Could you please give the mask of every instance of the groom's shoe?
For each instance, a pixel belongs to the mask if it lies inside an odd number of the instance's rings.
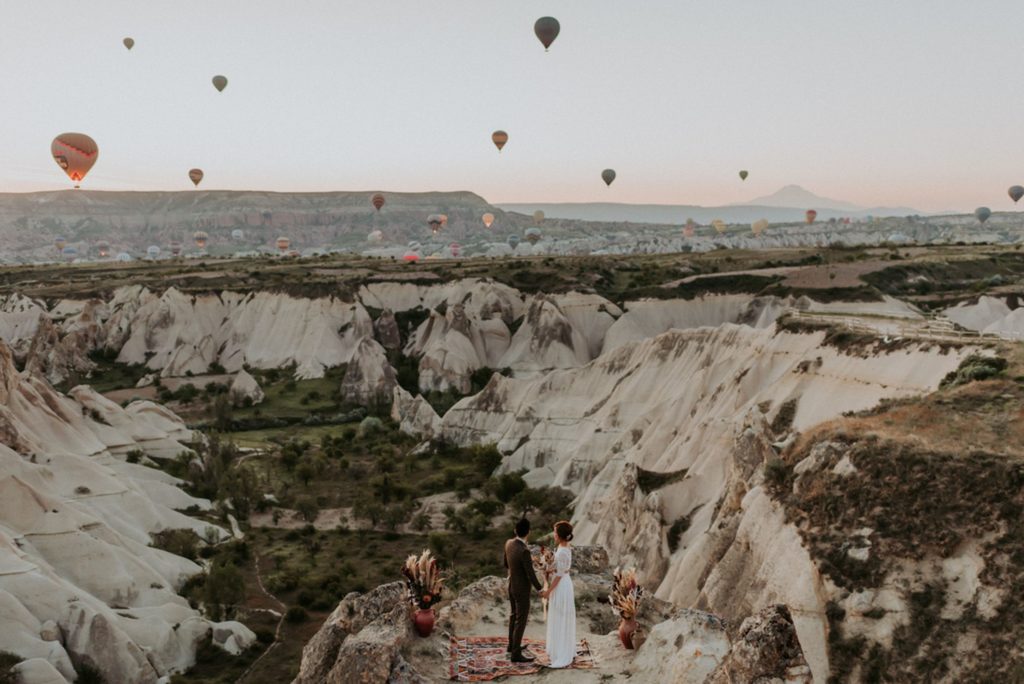
[[[526,651],[522,651],[517,654],[513,654],[510,660],[514,663],[529,663],[534,662],[536,658],[530,653]]]

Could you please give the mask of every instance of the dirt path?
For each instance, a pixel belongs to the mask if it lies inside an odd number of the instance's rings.
[[[280,616],[276,625],[273,642],[249,667],[236,681],[237,683],[244,682],[249,675],[252,674],[261,661],[277,647],[281,642],[281,632],[284,622],[287,609],[284,603],[266,589],[263,582],[260,566],[260,557],[258,552],[254,552],[254,566],[257,583],[262,593],[279,607]]]

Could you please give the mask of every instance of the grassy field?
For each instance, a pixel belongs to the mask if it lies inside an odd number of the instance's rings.
[[[490,278],[528,292],[558,293],[571,290],[595,292],[617,303],[630,298],[692,296],[708,288],[723,288],[723,283],[704,283],[680,293],[659,286],[693,275],[787,267],[851,264],[892,260],[897,268],[836,281],[775,284],[774,293],[831,289],[833,297],[842,298],[846,290],[859,299],[884,293],[925,294],[913,276],[923,275],[940,284],[952,280],[962,294],[1000,287],[987,279],[999,273],[1004,278],[1021,275],[1021,253],[1004,247],[947,245],[926,247],[826,248],[791,248],[767,250],[721,250],[709,252],[647,255],[553,256],[425,262],[412,266],[392,260],[343,255],[288,260],[217,258],[202,260],[92,264],[71,266],[59,264],[4,268],[0,282],[0,295],[15,292],[42,299],[105,297],[120,286],[143,285],[159,292],[170,286],[192,293],[263,290],[289,293],[298,296],[335,296],[350,301],[361,286],[379,279],[434,283],[469,277]],[[734,282],[743,292],[758,293],[767,283],[758,281]]]

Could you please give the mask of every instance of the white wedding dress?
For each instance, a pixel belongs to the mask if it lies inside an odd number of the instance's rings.
[[[576,618],[574,588],[569,572],[571,565],[571,551],[568,546],[560,547],[554,553],[556,576],[560,577],[557,585],[548,600],[546,635],[546,649],[552,669],[569,667],[574,660],[576,647]]]

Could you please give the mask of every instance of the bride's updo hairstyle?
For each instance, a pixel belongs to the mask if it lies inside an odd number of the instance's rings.
[[[568,542],[572,541],[573,537],[573,526],[567,521],[561,521],[555,524],[555,530],[559,538]]]

